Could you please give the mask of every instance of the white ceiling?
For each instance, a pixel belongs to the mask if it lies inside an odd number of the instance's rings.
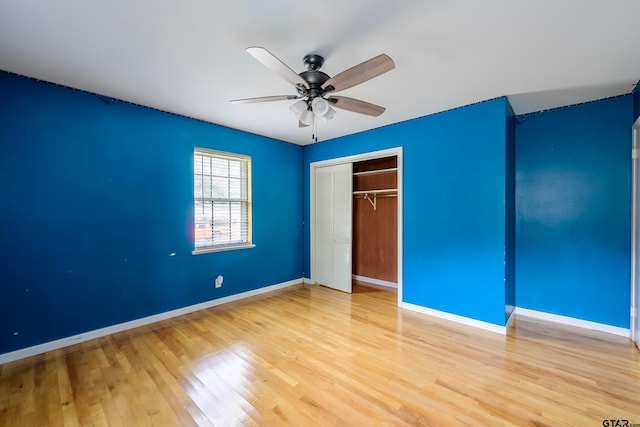
[[[232,106],[231,99],[296,93],[292,86],[246,53],[246,46],[264,46],[297,72],[304,71],[303,55],[316,52],[327,58],[322,70],[331,76],[383,52],[395,60],[396,69],[339,94],[385,106],[388,110],[377,118],[340,110],[329,123],[318,123],[319,140],[335,138],[501,96],[508,95],[515,111],[519,114],[630,93],[640,78],[640,1],[636,0],[407,0],[399,1],[377,0],[235,0],[56,0],[1,0],[0,5],[0,69],[302,145],[312,143],[310,128],[298,128],[297,119],[288,109],[294,100]]]

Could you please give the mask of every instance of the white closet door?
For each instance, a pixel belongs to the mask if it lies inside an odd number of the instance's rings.
[[[347,164],[335,166],[334,177],[334,185],[333,216],[334,218],[333,239],[334,288],[350,293],[352,290],[352,179],[352,164]]]
[[[352,165],[348,163],[339,165],[316,168],[315,173],[315,251],[315,281],[321,284],[339,290],[350,293],[352,289],[351,282],[352,273],[351,246],[352,204]]]
[[[315,256],[315,282],[329,286],[333,281],[333,172],[330,167],[316,168],[315,181],[315,248],[314,252]]]

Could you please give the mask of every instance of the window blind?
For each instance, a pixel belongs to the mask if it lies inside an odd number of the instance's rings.
[[[194,152],[194,206],[195,250],[203,249],[242,245],[251,243],[250,221],[251,217],[250,204],[250,157],[196,148]]]

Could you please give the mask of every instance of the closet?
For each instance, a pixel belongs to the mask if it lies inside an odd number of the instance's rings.
[[[397,288],[398,303],[402,302],[402,237],[400,233],[402,214],[402,147],[310,163],[310,258],[311,282],[346,292],[352,292],[352,280],[356,280],[382,286]]]
[[[396,287],[398,274],[398,246],[397,242],[398,234],[398,167],[396,155],[368,160],[353,163],[353,176],[352,191],[353,195],[352,218],[352,274],[355,279],[380,285]]]

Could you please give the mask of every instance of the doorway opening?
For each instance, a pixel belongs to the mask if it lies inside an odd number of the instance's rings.
[[[349,292],[353,290],[354,279],[360,289],[361,285],[380,287],[391,290],[397,289],[397,305],[402,303],[402,147],[390,149],[312,163],[310,169],[310,236],[311,282]],[[348,185],[336,185],[337,181],[344,182],[342,178],[327,179],[328,174],[341,174],[342,168],[331,169],[339,165],[348,165],[350,172]],[[347,232],[349,248],[346,255],[343,239],[345,235],[344,225],[349,227]],[[347,196],[349,201],[347,210],[342,206]],[[337,234],[328,237],[335,229]]]

